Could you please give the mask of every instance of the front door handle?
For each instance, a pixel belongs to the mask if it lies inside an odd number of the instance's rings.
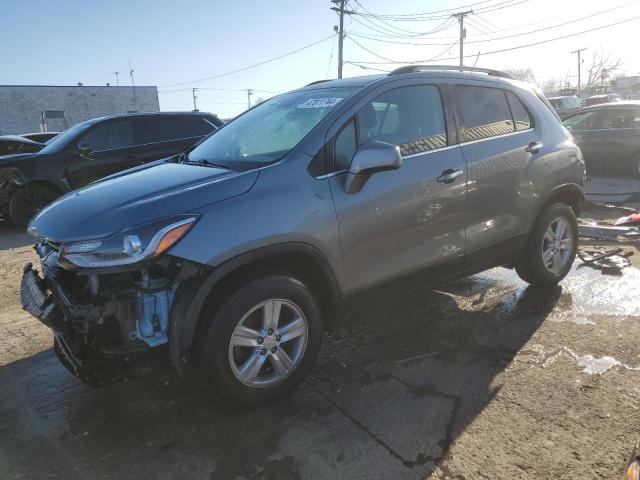
[[[536,154],[541,150],[543,146],[543,142],[532,142],[526,147],[525,151],[529,153]]]
[[[463,174],[463,170],[459,169],[453,170],[455,169],[447,169],[442,172],[436,179],[437,182],[444,183],[452,183],[455,179]]]

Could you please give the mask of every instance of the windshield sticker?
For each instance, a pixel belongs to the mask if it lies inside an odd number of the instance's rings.
[[[342,100],[342,98],[311,98],[303,103],[298,105],[297,108],[323,108],[332,107]]]

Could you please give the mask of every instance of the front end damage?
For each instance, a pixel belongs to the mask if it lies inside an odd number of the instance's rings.
[[[21,285],[21,301],[24,309],[53,330],[55,353],[66,368],[83,381],[94,386],[101,386],[121,379],[133,368],[137,367],[140,356],[166,347],[169,341],[169,326],[171,310],[180,286],[185,282],[206,275],[206,267],[166,255],[141,264],[135,268],[105,273],[90,273],[65,269],[59,263],[60,245],[52,242],[43,242],[35,247],[41,261],[41,271],[35,270],[31,264],[26,265]]]

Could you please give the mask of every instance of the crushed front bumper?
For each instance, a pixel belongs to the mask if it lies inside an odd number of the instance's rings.
[[[54,350],[59,360],[70,372],[86,383],[93,386],[102,386],[110,384],[121,379],[125,373],[124,367],[126,362],[124,358],[113,358],[94,351],[86,343],[86,338],[76,333],[73,324],[73,320],[85,321],[89,317],[96,317],[98,313],[97,308],[90,306],[74,306],[67,299],[63,292],[55,284],[47,283],[29,263],[25,266],[20,289],[20,298],[23,309],[39,320],[54,332]]]

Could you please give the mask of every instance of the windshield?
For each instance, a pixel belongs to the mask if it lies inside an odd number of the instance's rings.
[[[95,122],[83,122],[73,126],[49,140],[40,151],[40,153],[57,153],[61,151],[75,138],[83,131],[90,127]]]
[[[230,123],[215,133],[189,153],[188,161],[209,163],[231,167],[242,164],[257,165],[270,163],[282,158],[291,150],[324,118],[345,98],[353,92],[355,88],[330,88],[295,92],[278,96],[266,101]]]

